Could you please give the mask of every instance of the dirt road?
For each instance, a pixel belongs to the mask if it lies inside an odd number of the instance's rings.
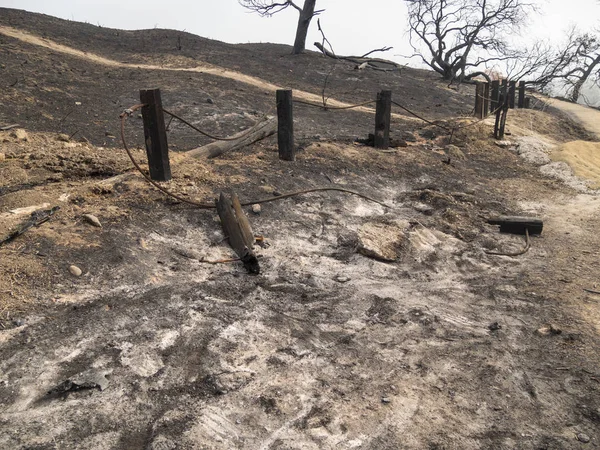
[[[580,123],[589,131],[595,134],[598,139],[600,139],[600,112],[596,109],[582,105],[556,99],[552,98],[543,98],[549,105],[558,109],[564,112],[574,120]]]

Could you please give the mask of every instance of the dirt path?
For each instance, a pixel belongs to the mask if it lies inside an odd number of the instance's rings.
[[[21,30],[5,26],[0,26],[0,33],[23,42],[47,48],[54,51],[90,61],[95,63],[117,68],[125,68],[149,70],[157,70],[179,72],[188,72],[203,73],[230,79],[273,92],[283,88],[259,78],[243,74],[239,72],[222,68],[211,64],[203,63],[195,67],[180,67],[126,63],[103,57],[96,54],[75,49],[55,42],[51,40],[39,37]],[[296,99],[322,104],[322,96],[294,88],[294,95]],[[353,105],[330,98],[327,102],[329,107],[345,108]],[[353,109],[359,111],[374,114],[375,109],[361,106]],[[392,117],[407,120],[419,120],[402,114],[393,113]]]
[[[600,111],[596,110],[596,109],[581,105],[552,98],[545,98],[545,100],[549,105],[558,109],[566,113],[573,119],[580,123],[589,131],[595,134],[596,137],[600,139]]]

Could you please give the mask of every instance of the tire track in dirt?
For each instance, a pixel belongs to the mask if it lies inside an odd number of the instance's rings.
[[[282,87],[253,76],[246,75],[242,73],[206,63],[191,68],[127,63],[122,62],[60,44],[49,39],[40,37],[27,32],[6,26],[0,26],[0,34],[19,40],[26,43],[46,48],[53,51],[89,61],[94,63],[117,68],[128,68],[150,70],[160,70],[165,71],[202,73],[238,81],[251,86],[274,92]],[[322,96],[301,90],[294,89],[294,97],[300,99],[318,104],[322,104]],[[353,105],[334,99],[328,99],[328,107],[348,107]],[[375,114],[375,109],[362,106],[353,109],[365,113]],[[392,113],[392,117],[405,120],[418,121],[417,119],[400,114]]]

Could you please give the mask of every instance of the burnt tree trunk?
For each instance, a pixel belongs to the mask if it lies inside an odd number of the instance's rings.
[[[292,54],[299,54],[304,52],[306,44],[307,35],[310,23],[315,14],[315,10],[316,0],[305,0],[302,10],[300,12]]]
[[[579,98],[581,89],[591,74],[594,70],[600,63],[600,53],[587,68],[581,77],[577,81],[574,86],[571,96],[571,100],[576,103]]]

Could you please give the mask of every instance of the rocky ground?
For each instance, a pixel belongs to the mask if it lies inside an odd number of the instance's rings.
[[[194,123],[227,134],[249,125],[270,107],[271,87],[290,66],[326,72],[331,63],[316,55],[275,58],[279,47],[227,46],[198,38],[185,55],[157,46],[149,55],[140,45],[158,31],[111,37],[115,31],[2,9],[1,24],[21,31],[20,38],[0,33],[3,70],[20,81],[3,92],[2,122],[22,125],[0,134],[0,236],[13,229],[35,210],[61,206],[51,219],[0,248],[0,449],[322,449],[574,449],[600,446],[599,296],[597,223],[600,201],[595,189],[546,157],[557,144],[589,138],[589,134],[564,117],[541,111],[510,111],[508,141],[503,148],[493,142],[489,120],[459,131],[449,146],[447,133],[407,117],[394,116],[393,135],[405,145],[385,153],[352,141],[369,133],[374,118],[370,111],[297,110],[300,149],[296,163],[279,161],[274,137],[208,162],[172,152],[173,180],[163,185],[186,198],[208,202],[222,191],[237,191],[244,202],[314,186],[342,186],[382,201],[386,206],[343,193],[323,192],[262,204],[259,214],[247,211],[256,235],[260,235],[260,276],[249,276],[239,263],[208,264],[232,256],[216,214],[174,200],[148,186],[119,147],[118,112],[135,103],[140,83],[170,85],[164,97],[192,116]],[[412,92],[411,83],[423,87],[414,94],[419,112],[450,126],[469,123],[470,92],[449,90],[416,71],[391,75],[361,74],[365,94],[333,96],[340,101],[369,99],[379,82]],[[497,214],[527,214],[544,218],[544,233],[531,237],[531,250],[519,256],[497,256],[487,252],[516,253],[526,245],[524,237],[499,233],[486,219]],[[128,67],[108,67],[100,57],[148,65],[173,52],[172,67],[194,67],[204,61],[228,69],[227,75],[142,69],[127,83]],[[286,80],[307,94],[320,95],[323,80],[307,71]],[[168,134],[176,150],[197,146],[204,141],[176,125]],[[141,122],[134,115],[127,124],[126,137],[134,147],[140,146]],[[353,68],[336,68],[335,83],[343,84]],[[264,85],[232,79],[232,72],[261,79]],[[134,148],[134,158],[144,164],[145,150]],[[67,55],[57,44],[88,53]],[[37,45],[28,33],[37,33],[48,45]],[[100,93],[115,93],[112,106]],[[210,93],[196,90],[213,82]],[[239,65],[222,55],[231,51]],[[269,74],[258,70],[269,62]]]

